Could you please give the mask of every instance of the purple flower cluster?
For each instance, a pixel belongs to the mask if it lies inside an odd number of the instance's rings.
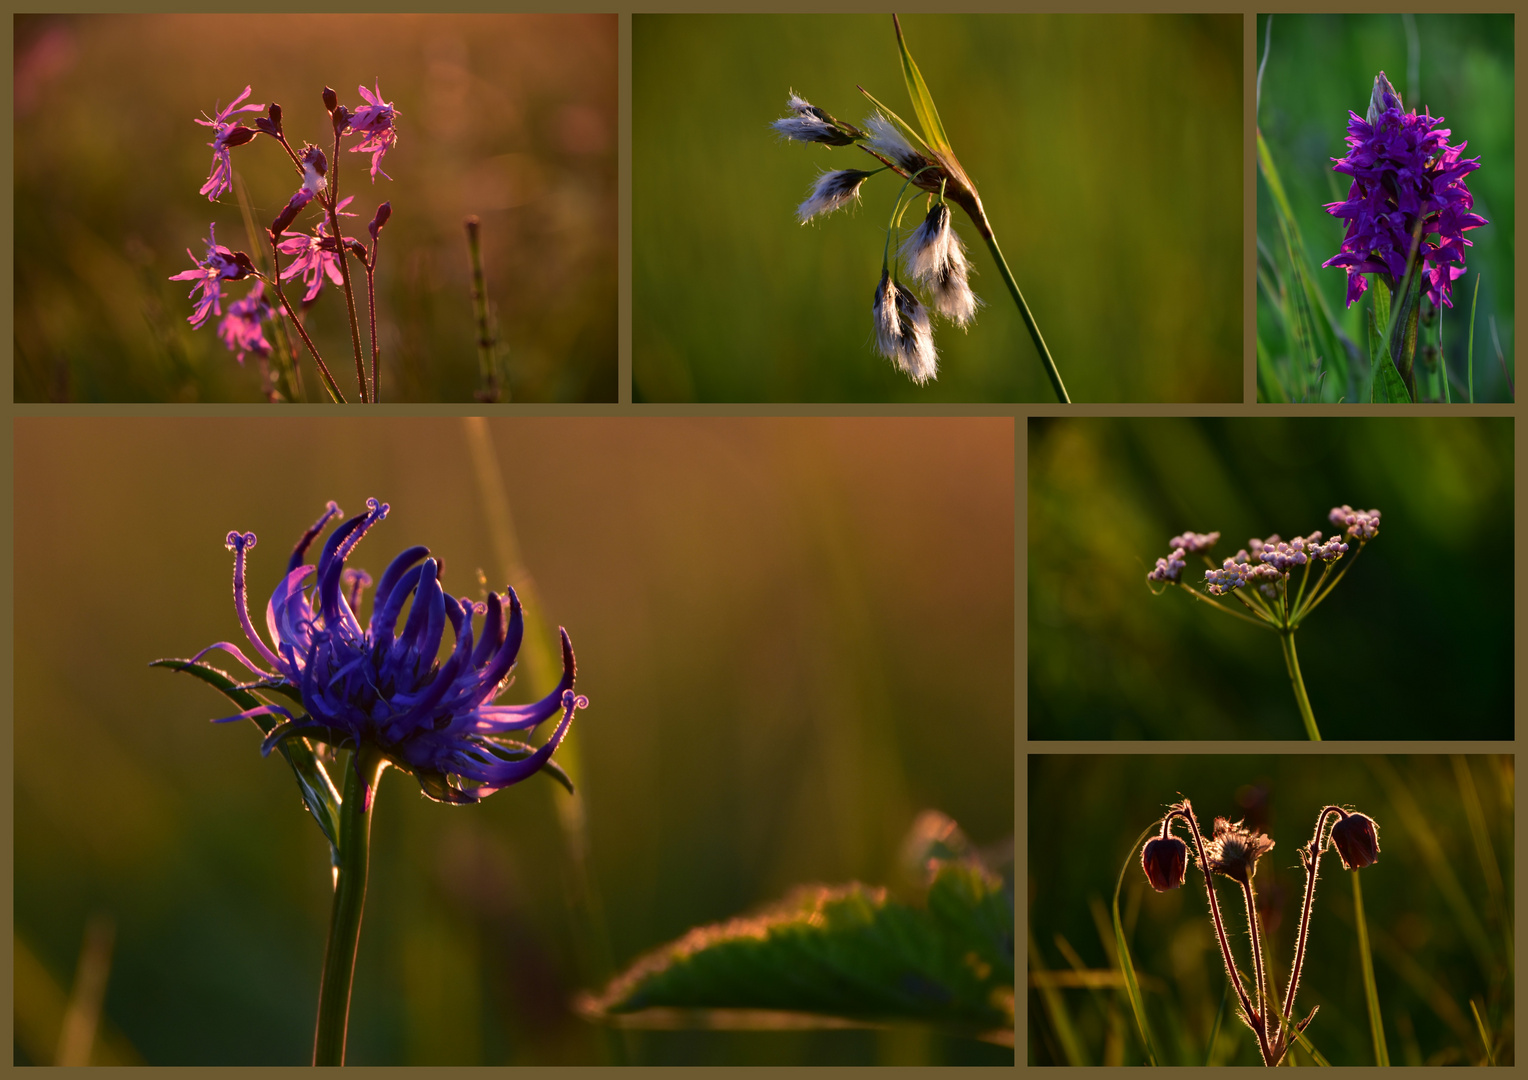
[[[1188,532],[1169,539],[1170,554],[1165,558],[1158,558],[1154,569],[1147,574],[1147,582],[1169,583],[1179,581],[1181,572],[1186,564],[1186,555],[1206,552],[1219,540],[1221,533],[1200,534]]]
[[[1339,508],[1333,508],[1328,516],[1333,524],[1346,528],[1348,536],[1364,542],[1378,535],[1381,514],[1379,510],[1357,511],[1345,504]]]
[[[1366,273],[1383,274],[1397,287],[1406,274],[1408,257],[1418,234],[1417,256],[1429,298],[1435,306],[1451,306],[1451,282],[1464,274],[1465,249],[1472,245],[1462,233],[1489,223],[1471,210],[1474,201],[1463,178],[1480,166],[1479,158],[1463,159],[1464,142],[1450,147],[1442,117],[1407,112],[1382,71],[1376,78],[1367,117],[1350,112],[1347,156],[1335,160],[1334,171],[1353,177],[1347,200],[1326,205],[1327,212],[1349,222],[1340,253],[1321,265],[1348,270],[1347,304],[1351,306],[1367,288]]]
[[[388,514],[389,506],[369,498],[366,512],[344,522],[329,536],[315,566],[305,564],[307,549],[341,511],[334,502],[294,546],[287,572],[267,603],[266,622],[274,648],[261,639],[248,614],[245,580],[246,557],[257,541],[254,533],[229,532],[225,544],[235,553],[234,590],[238,618],[249,642],[271,670],[264,670],[230,642],[214,644],[262,678],[282,682],[299,691],[307,715],[297,717],[280,705],[259,706],[228,720],[280,713],[287,720],[269,733],[263,749],[267,753],[284,737],[309,735],[332,745],[374,744],[397,766],[414,774],[427,795],[440,801],[470,803],[527,778],[546,765],[569,729],[575,710],[587,706],[587,699],[574,693],[575,659],[567,633],[561,632],[563,678],[547,697],[531,705],[497,706],[492,703],[508,685],[523,633],[522,606],[513,590],[488,594],[485,603],[450,597],[440,585],[440,563],[421,545],[406,549],[391,562],[378,582],[368,625],[362,626],[355,612],[371,577],[344,565],[365,533]],[[507,733],[531,730],[560,712],[561,720],[550,739],[538,748],[505,737]],[[445,662],[437,656],[448,624],[456,643]],[[473,618],[483,615],[481,637],[473,635]],[[401,630],[397,626],[410,599],[409,614]]]
[[[304,208],[316,199],[327,213],[338,194],[328,190],[328,162],[321,148],[306,145],[299,156],[283,132],[281,106],[274,104],[249,128],[236,121],[241,114],[264,111],[268,106],[246,102],[253,90],[249,85],[226,106],[217,108],[214,115],[194,121],[213,130],[211,171],[200,192],[213,202],[232,189],[231,150],[263,134],[279,142],[302,175],[301,185],[275,220],[270,233],[280,253],[298,257],[281,271],[281,279],[301,276],[307,287],[305,303],[317,298],[325,277],[339,285],[343,280],[340,265],[341,242],[330,235],[327,222],[321,222],[310,235],[285,232]],[[336,138],[356,135],[360,140],[350,151],[371,154],[371,176],[388,175],[380,169],[384,155],[397,143],[396,106],[382,98],[379,81],[373,90],[357,86],[366,104],[353,112],[338,104],[337,96],[326,88],[324,98]],[[199,329],[212,314],[222,315],[222,282],[258,274],[248,255],[216,244],[215,223],[209,227],[207,255],[192,268],[169,279],[195,281],[190,295],[198,299],[189,321]],[[269,355],[269,348],[260,325],[275,314],[261,287],[257,287],[243,300],[235,303],[218,327],[219,336],[242,363],[245,354]],[[365,247],[345,237],[344,244],[362,255]],[[337,205],[340,210],[351,200],[347,197]]]

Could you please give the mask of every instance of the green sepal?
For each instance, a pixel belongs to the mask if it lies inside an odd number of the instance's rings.
[[[867,1020],[917,1020],[971,1036],[1013,1027],[1013,907],[1000,879],[970,860],[935,864],[925,904],[915,906],[888,898],[885,891],[856,883],[838,887],[804,886],[764,913],[698,929],[642,958],[611,982],[602,995],[582,1002],[583,1013],[597,1021],[654,1008],[694,1010],[753,1009]]]
[[[323,832],[331,847],[331,857],[338,866],[338,850],[340,794],[306,738],[282,738],[277,747],[292,769],[300,790],[304,805]],[[151,662],[150,667],[162,667],[185,672],[211,685],[243,710],[247,710],[269,704],[223,671],[202,663],[173,659],[162,659]],[[278,719],[269,714],[252,717],[267,738],[281,725]],[[283,686],[268,684],[259,688],[291,696]]]
[[[899,19],[893,14],[894,25],[904,76],[910,98],[930,145],[942,153],[949,154],[952,149],[926,84],[906,45]]]

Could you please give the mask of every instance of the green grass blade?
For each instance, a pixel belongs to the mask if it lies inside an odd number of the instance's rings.
[[[1046,1015],[1061,1047],[1067,1064],[1071,1066],[1084,1066],[1088,1063],[1061,993],[1055,985],[1042,980],[1038,986]],[[1028,949],[1029,967],[1032,973],[1042,973],[1046,970],[1031,928],[1028,934]]]
[[[1216,1044],[1228,1007],[1230,988],[1230,983],[1228,979],[1224,986],[1222,999],[1209,1037],[1204,1064],[1208,1067],[1212,1065]]]
[[[1148,837],[1160,827],[1154,824],[1143,831],[1134,842],[1121,869],[1113,899],[1112,916],[1119,961],[1125,982],[1125,990],[1133,1011],[1149,1063],[1154,1066],[1159,1063],[1158,1057],[1146,1014],[1144,1002],[1128,947],[1119,910],[1119,898],[1125,876],[1136,860],[1138,852]]]
[[[930,94],[919,69],[910,54],[897,16],[893,13],[893,18],[904,77],[915,112],[924,131],[925,139],[931,147],[945,154],[951,154],[951,147]]]
[[[1477,272],[1477,279],[1472,302],[1467,354],[1467,362],[1469,403],[1474,404],[1473,377],[1473,343],[1478,295],[1481,275]]]
[[[1488,1066],[1495,1066],[1492,1044],[1486,1026],[1473,997],[1470,1002],[1471,1008],[1485,1051]]]
[[[1361,968],[1370,1027],[1377,1062],[1379,1066],[1390,1066],[1375,978],[1367,925],[1362,897],[1360,874],[1352,871],[1354,906]]]
[[[1486,883],[1492,909],[1502,927],[1505,943],[1504,957],[1509,974],[1513,970],[1515,959],[1512,921],[1506,909],[1504,879],[1490,838],[1485,815],[1467,758],[1462,755],[1452,755],[1451,759],[1473,841]]]

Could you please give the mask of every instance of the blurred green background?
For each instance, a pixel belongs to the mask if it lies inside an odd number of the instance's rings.
[[[793,214],[821,170],[874,166],[862,151],[785,143],[768,126],[785,113],[789,91],[854,124],[873,111],[856,84],[914,123],[889,16],[655,16],[633,17],[633,394],[641,401],[1055,401],[1035,350],[988,250],[961,212],[955,218],[978,273],[972,284],[987,305],[967,333],[939,324],[940,377],[921,389],[871,349],[870,299],[879,277],[886,225],[901,181],[883,173],[866,182],[860,207],[801,226]],[[977,184],[994,231],[1074,400],[1242,400],[1242,18],[1234,15],[1100,16],[908,15],[901,22],[958,158]]]
[[[260,401],[257,362],[248,357],[242,370],[216,335],[215,322],[190,330],[188,284],[166,280],[189,266],[186,247],[201,258],[210,220],[222,244],[254,253],[234,192],[215,205],[198,194],[211,166],[208,129],[192,122],[253,84],[251,102],[280,102],[289,139],[332,143],[319,92],[327,83],[354,109],[357,84],[379,85],[398,110],[399,141],[382,164],[394,180],[368,180],[369,156],[342,151],[340,194],[356,194],[349,234],[362,236],[378,203],[392,201],[377,271],[382,401],[471,401],[478,370],[464,218],[482,218],[485,270],[514,400],[616,401],[616,21],[614,16],[365,15],[17,16],[15,24],[15,394],[18,401]],[[274,141],[258,138],[232,155],[247,185],[258,229],[271,221],[295,189],[291,163]],[[356,396],[343,291],[330,284],[308,315],[309,328],[347,397]],[[326,400],[311,359],[298,342],[308,400]],[[364,276],[358,307],[365,338]]]
[[[1115,942],[1107,911],[1127,858],[1119,906],[1163,1064],[1202,1065],[1227,979],[1209,916],[1202,875],[1191,861],[1183,888],[1159,895],[1148,887],[1133,840],[1182,796],[1190,799],[1203,831],[1220,815],[1268,832],[1277,846],[1259,862],[1255,878],[1267,962],[1281,991],[1287,983],[1305,880],[1295,848],[1309,841],[1319,808],[1332,803],[1370,815],[1379,826],[1380,859],[1360,874],[1387,1051],[1393,1065],[1485,1064],[1485,1046],[1470,1010],[1474,1001],[1492,1041],[1496,1064],[1513,1064],[1514,761],[1512,757],[1202,756],[1031,756],[1029,760],[1030,1063],[1064,1064],[1056,1020],[1071,1020],[1084,1064],[1141,1064],[1144,1056],[1130,1008],[1119,989],[1060,989],[1060,1010],[1051,1011],[1034,987],[1037,972],[1112,969]],[[1306,1035],[1333,1066],[1376,1064],[1360,970],[1351,878],[1334,852],[1323,857],[1296,1010],[1300,1018],[1321,1007]],[[1257,1065],[1260,1061],[1251,1031],[1235,1017],[1233,995],[1216,1044],[1215,1064]],[[1250,952],[1241,890],[1222,878],[1217,891],[1239,966],[1247,975]]]
[[[1492,319],[1508,369],[1514,370],[1514,16],[1510,14],[1415,15],[1415,64],[1403,15],[1275,15],[1258,110],[1258,124],[1276,164],[1329,308],[1366,363],[1365,321],[1369,298],[1345,310],[1346,272],[1318,266],[1339,252],[1345,223],[1325,212],[1322,205],[1346,199],[1351,179],[1331,171],[1332,159],[1345,155],[1348,111],[1365,115],[1375,76],[1383,69],[1408,108],[1446,118],[1451,146],[1467,140],[1466,157],[1481,157],[1481,167],[1466,178],[1478,212],[1491,223],[1469,232],[1468,274],[1453,284],[1453,309],[1444,309],[1443,346],[1455,384],[1454,401],[1463,397],[1470,306],[1477,272],[1481,275],[1475,338],[1474,371],[1476,401],[1510,401],[1510,391],[1491,337]],[[1258,241],[1265,250],[1283,252],[1267,185],[1258,178]],[[1278,357],[1289,350],[1263,291],[1258,289],[1258,333]],[[1258,59],[1264,55],[1268,15],[1257,18]]]
[[[1153,597],[1144,579],[1173,536],[1187,531],[1223,533],[1212,554],[1219,563],[1252,538],[1334,533],[1327,512],[1342,504],[1382,510],[1382,531],[1296,636],[1302,674],[1324,739],[1513,738],[1513,426],[1510,418],[1030,419],[1029,424],[1029,735],[1035,739],[1140,738],[1182,739],[1303,738],[1304,734],[1276,634],[1217,613],[1174,588]],[[1191,561],[1183,577],[1202,589],[1202,563]]]
[[[230,594],[229,528],[257,531],[249,584],[257,624],[292,544],[332,497],[353,513],[373,494],[393,506],[351,562],[377,575],[404,546],[426,542],[443,561],[452,591],[478,596],[477,568],[497,587],[504,580],[491,508],[507,497],[534,585],[542,649],[562,624],[578,650],[579,690],[591,698],[558,756],[579,786],[605,934],[577,932],[556,784],[538,777],[467,809],[425,802],[412,779],[390,771],[381,784],[350,1034],[352,1064],[1012,1062],[1013,1049],[954,1038],[859,1031],[605,1033],[572,1014],[572,996],[692,926],[737,916],[807,881],[890,883],[905,833],[925,807],[949,813],[978,845],[1011,843],[1014,827],[1013,427],[1009,419],[789,420],[518,419],[489,425],[503,490],[484,500],[462,420],[21,419],[16,422],[15,928],[18,956],[35,957],[17,991],[17,1061],[51,1062],[59,1021],[37,1011],[70,987],[87,917],[105,911],[117,924],[104,1019],[123,1056],[158,1064],[306,1063],[330,900],[326,845],[279,758],[261,759],[252,727],[209,725],[230,708],[210,687],[147,663],[241,637]],[[504,703],[533,700],[551,685],[527,659]]]

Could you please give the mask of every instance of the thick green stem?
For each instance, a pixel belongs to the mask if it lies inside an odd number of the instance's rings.
[[[321,981],[313,1060],[315,1066],[344,1064],[349,1005],[360,926],[364,906],[369,859],[369,837],[372,810],[377,784],[388,761],[372,746],[362,746],[347,766],[339,828],[340,863],[335,869],[335,889]]]
[[[1284,656],[1296,698],[1308,736],[1311,741],[1322,741],[1303,682],[1299,667],[1292,631],[1281,631],[1280,640]]]

